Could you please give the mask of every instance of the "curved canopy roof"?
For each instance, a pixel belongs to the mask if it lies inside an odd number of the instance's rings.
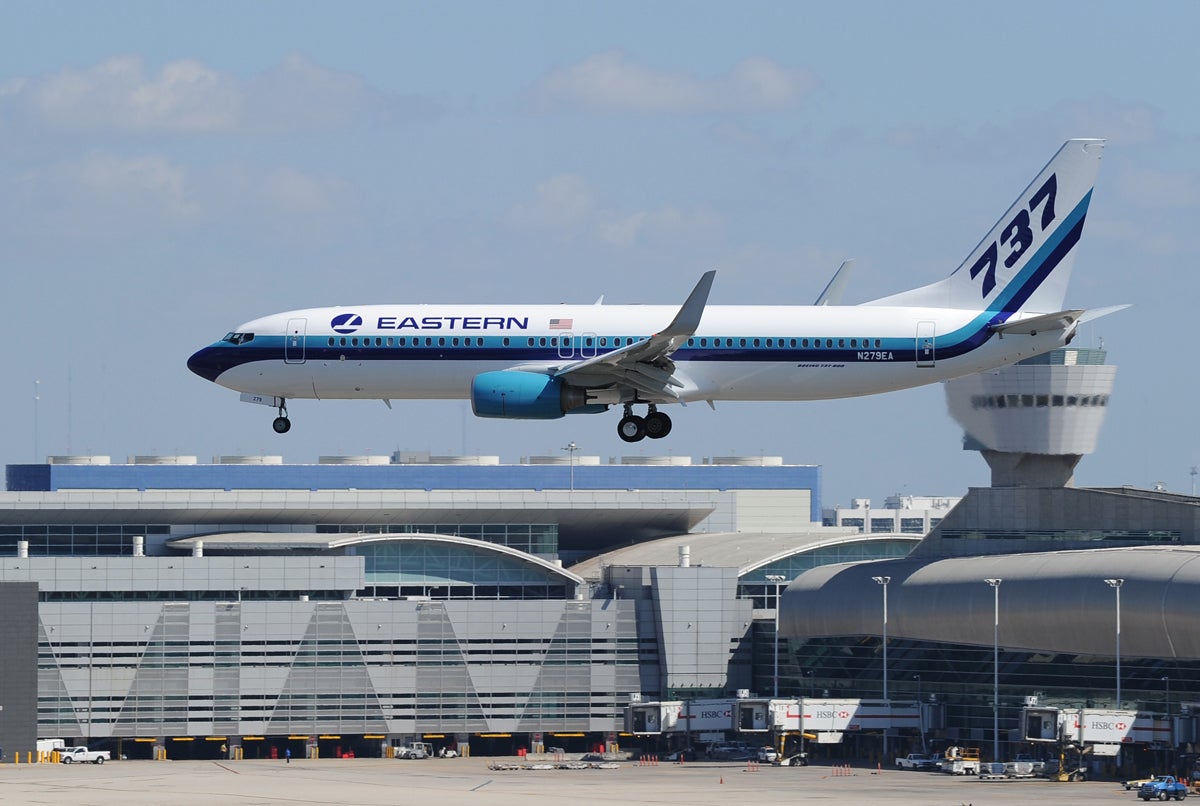
[[[714,533],[688,533],[644,542],[610,551],[573,566],[571,570],[587,580],[599,580],[605,566],[673,566],[678,564],[680,547],[689,548],[690,564],[696,566],[737,568],[739,577],[792,556],[828,547],[902,540],[917,545],[920,535],[862,534],[856,528],[820,527],[810,530],[782,533],[758,533],[736,532]]]
[[[1200,546],[1120,548],[957,558],[937,560],[907,559],[821,566],[803,573],[784,592],[780,615],[780,634],[793,639],[882,634],[884,591],[886,587],[889,637],[973,645],[991,645],[997,620],[1000,645],[1006,648],[1110,656],[1116,654],[1117,610],[1120,606],[1121,653],[1131,657],[1200,658],[1200,630],[1195,629],[1200,611]],[[996,593],[985,579],[999,579],[998,620]],[[890,580],[885,587],[873,580],[874,576]],[[1122,579],[1119,589],[1105,582]]]
[[[578,585],[584,584],[584,579],[552,562],[522,551],[495,543],[457,536],[425,533],[364,534],[323,533],[237,532],[184,538],[168,541],[173,548],[190,549],[198,542],[203,542],[205,548],[224,551],[277,551],[293,549],[332,552],[342,549],[382,545],[408,545],[419,544],[458,547],[465,553],[488,553],[504,557],[509,561],[536,569],[548,576],[561,578],[563,582]]]

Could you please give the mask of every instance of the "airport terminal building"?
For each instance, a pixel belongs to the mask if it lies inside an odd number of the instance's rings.
[[[101,457],[54,457],[44,465],[8,465],[0,516],[0,589],[21,591],[37,630],[29,629],[36,661],[34,734],[105,744],[129,757],[206,757],[230,747],[250,758],[284,752],[381,754],[389,746],[416,739],[478,753],[514,753],[519,747],[566,746],[581,750],[618,743],[629,696],[699,694],[754,685],[756,621],[769,623],[780,586],[767,580],[828,562],[905,556],[920,536],[867,535],[820,526],[820,468],[784,464],[778,457],[627,459],[618,464],[575,456],[501,465],[495,457],[398,456],[326,458],[314,465],[284,465],[275,457],[226,457],[201,465],[192,457],[133,457],[123,465]],[[29,737],[3,737],[0,746],[21,747]]]

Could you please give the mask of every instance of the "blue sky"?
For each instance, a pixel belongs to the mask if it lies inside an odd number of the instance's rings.
[[[465,402],[296,402],[288,436],[270,431],[270,413],[186,372],[191,351],[259,314],[315,305],[408,302],[681,302],[703,270],[718,269],[713,303],[811,302],[843,258],[857,259],[847,301],[861,301],[932,281],[952,271],[1065,138],[1109,139],[1068,298],[1073,308],[1133,302],[1134,308],[1087,327],[1078,344],[1103,344],[1120,369],[1099,451],[1079,465],[1079,484],[1190,487],[1189,468],[1200,461],[1192,414],[1200,394],[1192,335],[1200,182],[1195,3],[481,3],[8,3],[0,39],[0,302],[10,331],[0,423],[5,464],[53,454],[282,454],[287,461],[405,449],[521,456],[558,453],[571,440],[585,453],[767,454],[825,466],[826,505],[897,493],[955,495],[990,478],[980,457],[963,452],[940,386],[844,402],[702,406],[673,411],[675,430],[665,442],[627,446],[615,437],[615,414],[533,423],[474,420]]]

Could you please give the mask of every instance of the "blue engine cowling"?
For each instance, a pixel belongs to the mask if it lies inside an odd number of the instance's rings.
[[[478,374],[472,381],[471,400],[474,413],[477,417],[520,419],[557,419],[568,413],[584,413],[606,411],[607,405],[588,404],[586,390],[563,383],[560,379],[537,373],[514,370],[503,370]]]

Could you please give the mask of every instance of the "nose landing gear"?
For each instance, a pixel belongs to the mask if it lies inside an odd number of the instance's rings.
[[[624,414],[617,426],[618,436],[624,441],[630,443],[638,442],[645,438],[658,439],[665,437],[670,433],[672,426],[671,419],[665,413],[659,412],[654,404],[649,404],[647,416],[643,417],[633,414],[632,404],[627,403],[624,407]]]
[[[291,422],[287,415],[286,401],[280,398],[280,404],[278,410],[279,414],[274,420],[272,424],[273,429],[276,433],[281,434],[287,433],[291,427]]]

